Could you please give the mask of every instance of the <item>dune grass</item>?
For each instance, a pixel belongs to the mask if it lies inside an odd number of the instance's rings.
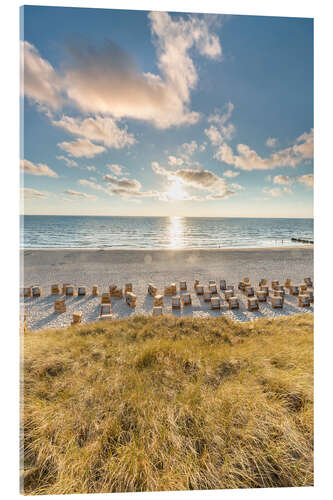
[[[201,489],[313,486],[313,315],[307,314],[273,320],[262,319],[252,323],[236,323],[224,318],[201,319],[165,317],[155,318],[141,316],[109,322],[24,334],[24,408],[22,416],[22,443],[24,460],[23,491],[27,494],[52,494]]]

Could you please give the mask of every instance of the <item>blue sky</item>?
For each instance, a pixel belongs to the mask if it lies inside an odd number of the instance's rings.
[[[24,144],[21,165],[25,213],[46,214],[226,216],[239,217],[312,217],[313,189],[313,19],[246,16],[199,15],[96,9],[41,7],[23,7],[22,12],[22,59],[24,70],[22,97],[24,108]]]

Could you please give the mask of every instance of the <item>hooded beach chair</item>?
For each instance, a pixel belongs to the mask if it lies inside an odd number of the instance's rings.
[[[97,285],[93,285],[92,288],[92,295],[97,296],[99,294],[99,290]]]
[[[82,312],[74,312],[72,318],[71,326],[72,325],[73,325],[81,323],[82,316]]]
[[[282,310],[284,301],[283,297],[277,296],[272,296],[271,299],[271,304],[273,308],[281,308]]]
[[[32,296],[32,294],[31,287],[26,287],[21,290],[21,294],[24,298],[28,298]]]
[[[126,283],[125,286],[125,295],[126,293],[127,292],[133,292],[133,288],[132,283]]]
[[[163,304],[163,297],[165,296],[161,295],[155,295],[154,298],[154,306],[156,307],[161,306],[162,308]]]
[[[259,302],[267,302],[267,295],[266,291],[262,290],[258,290],[256,293],[258,301]]]
[[[237,297],[233,296],[231,296],[228,301],[230,310],[235,309],[239,309],[239,301]]]
[[[157,287],[150,283],[148,285],[148,294],[152,296],[155,296],[157,292]]]
[[[181,307],[181,300],[180,296],[176,295],[178,296],[173,296],[172,299],[172,309],[180,309]]]
[[[289,291],[290,295],[297,296],[298,296],[299,292],[299,287],[296,285],[292,285],[289,287]]]
[[[60,286],[58,284],[55,284],[51,285],[51,294],[54,295],[59,295],[60,293]]]
[[[163,310],[162,307],[158,306],[159,307],[154,306],[156,307],[153,307],[152,314],[154,316],[159,316],[163,314]]]
[[[32,297],[41,297],[42,295],[42,288],[39,286],[33,286],[32,288],[31,286],[31,291]]]
[[[66,312],[66,307],[65,298],[61,298],[63,299],[58,299],[54,301],[54,312],[58,313],[62,313]]]
[[[65,295],[68,296],[74,296],[74,290],[75,292],[74,286],[69,284],[65,286]]]
[[[177,284],[173,283],[172,284],[164,289],[164,294],[165,296],[170,295],[175,295],[177,292],[176,285]]]
[[[215,281],[211,281],[213,282],[209,282],[209,289],[212,295],[213,294],[217,294],[217,286]]]
[[[204,290],[203,297],[204,302],[210,302],[211,300],[212,294],[209,288],[205,288]]]
[[[248,300],[247,306],[249,311],[258,310],[259,310],[259,308],[258,299],[254,297],[250,298]]]
[[[304,294],[308,296],[311,304],[312,303],[314,302],[314,293],[313,289],[309,289],[309,287]]]
[[[203,295],[204,293],[204,289],[203,285],[199,285],[199,283],[195,288],[197,295]]]
[[[219,284],[220,288],[220,290],[224,291],[226,288],[226,280],[220,280]]]
[[[192,301],[190,293],[186,293],[182,295],[182,302],[183,306],[191,305],[192,303]]]
[[[111,320],[112,318],[112,310],[110,302],[109,304],[103,304],[101,305],[100,314],[99,320],[103,320],[101,321],[107,320]]]
[[[211,309],[213,310],[222,308],[221,307],[221,302],[220,297],[212,297],[211,300]]]
[[[298,297],[298,306],[301,307],[310,307],[310,297],[307,295],[303,294],[299,294]]]
[[[225,289],[224,296],[225,300],[228,301],[230,300],[230,298],[234,297],[234,293],[233,290],[231,290],[227,289],[226,291]]]
[[[187,291],[187,285],[186,281],[183,280],[179,282],[179,287],[180,291]]]
[[[133,292],[127,291],[125,294],[125,298],[127,305],[128,305],[133,308],[136,306],[136,296]]]
[[[251,286],[247,286],[245,289],[245,295],[248,297],[253,297],[254,295],[254,288]]]
[[[102,293],[101,300],[101,304],[111,304],[111,298],[110,293]]]
[[[78,296],[86,296],[86,291],[87,291],[85,286],[81,286],[79,287],[78,288]]]

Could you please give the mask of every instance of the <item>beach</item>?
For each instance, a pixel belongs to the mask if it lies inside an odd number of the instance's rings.
[[[146,294],[148,283],[153,283],[158,289],[158,293],[163,293],[164,287],[176,282],[178,293],[180,280],[187,280],[188,291],[192,294],[192,305],[176,310],[171,309],[171,297],[165,297],[163,312],[181,316],[201,317],[222,315],[238,321],[249,321],[264,317],[275,317],[300,313],[313,312],[313,305],[308,308],[300,308],[297,304],[297,297],[286,295],[283,309],[272,309],[270,303],[260,303],[258,311],[247,311],[247,298],[237,288],[238,282],[247,276],[256,290],[260,278],[266,278],[269,283],[274,279],[278,280],[283,284],[288,277],[295,284],[301,283],[307,275],[313,278],[313,246],[294,246],[286,247],[235,249],[237,248],[179,250],[62,249],[21,249],[21,286],[40,285],[44,291],[40,298],[20,299],[27,313],[27,325],[32,331],[49,327],[56,328],[67,326],[71,323],[73,311],[82,311],[82,323],[95,321],[99,318],[101,296],[91,296],[92,285],[98,285],[100,294],[108,291],[109,285],[114,284],[124,288],[125,283],[133,283],[133,291],[137,297],[136,306],[133,310],[126,304],[124,299],[111,299],[113,313],[115,318],[125,317],[135,314],[151,314],[153,306],[153,298]],[[202,298],[194,294],[193,283],[196,278],[205,286],[211,278],[218,283],[220,279],[225,279],[228,285],[235,285],[235,294],[240,300],[240,310],[230,310],[224,305],[221,310],[212,311]],[[50,285],[65,283],[87,287],[87,296],[66,298],[67,311],[62,314],[53,313],[55,296],[50,295]]]

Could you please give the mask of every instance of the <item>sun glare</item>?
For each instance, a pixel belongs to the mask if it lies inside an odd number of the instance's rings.
[[[186,196],[187,194],[183,187],[183,186],[182,182],[178,180],[174,180],[167,191],[165,193],[168,198],[172,200],[183,200]]]
[[[175,249],[179,248],[183,248],[184,229],[183,224],[183,218],[178,216],[170,216],[169,219],[170,224],[168,229],[169,231],[169,248],[173,248]]]

